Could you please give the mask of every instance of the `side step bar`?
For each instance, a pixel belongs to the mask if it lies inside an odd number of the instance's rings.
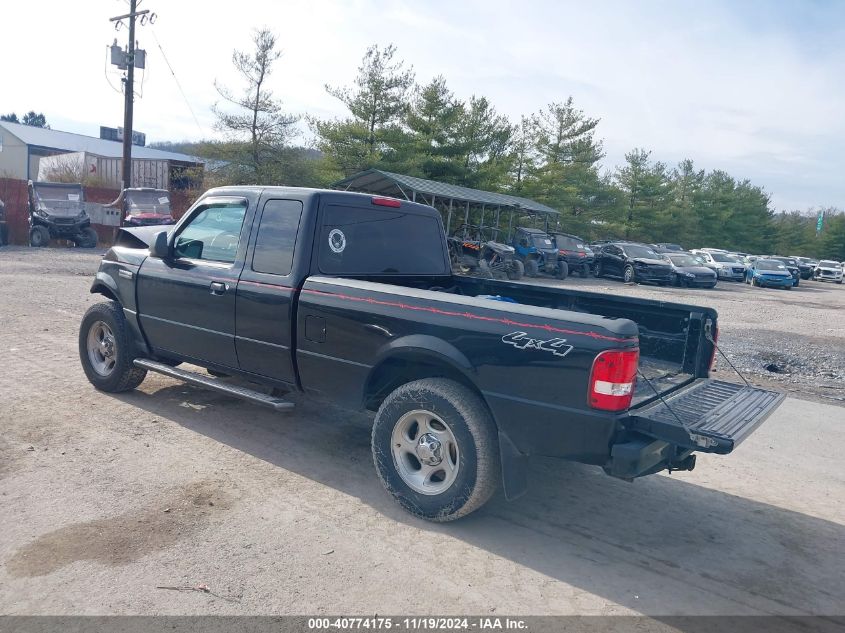
[[[277,411],[286,411],[291,410],[295,407],[294,403],[250,389],[229,384],[209,376],[173,367],[153,360],[139,358],[134,360],[134,366],[175,378],[196,386],[209,389],[232,396],[257,404],[269,407]]]

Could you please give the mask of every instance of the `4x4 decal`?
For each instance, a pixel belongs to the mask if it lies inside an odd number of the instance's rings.
[[[556,338],[547,340],[535,339],[528,336],[526,332],[517,331],[503,336],[501,341],[520,349],[535,349],[543,351],[550,352],[554,355],[564,357],[573,349],[573,346],[568,344],[566,339],[560,338]]]

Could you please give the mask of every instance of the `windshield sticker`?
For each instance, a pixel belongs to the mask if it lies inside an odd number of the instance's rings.
[[[568,344],[566,339],[557,338],[546,340],[536,339],[529,337],[526,332],[516,331],[502,337],[502,342],[513,346],[520,350],[531,349],[535,349],[552,353],[557,356],[564,357],[573,349],[573,346]]]
[[[167,204],[169,201],[167,197],[159,197],[158,199],[158,203],[162,205]]]
[[[75,194],[69,193],[67,196],[68,200],[71,201],[78,202],[79,200],[79,194]]]
[[[328,236],[329,248],[335,253],[342,253],[346,247],[346,239],[344,233],[338,229],[332,229]]]

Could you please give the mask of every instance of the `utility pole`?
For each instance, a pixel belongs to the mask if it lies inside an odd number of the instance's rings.
[[[123,163],[122,167],[123,189],[131,188],[132,163],[131,165],[134,95],[134,64],[135,42],[135,27],[137,0],[130,0],[129,29],[128,39],[127,70],[125,82],[124,130],[123,135]]]
[[[136,65],[136,53],[135,28],[136,18],[141,17],[141,23],[145,24],[149,10],[137,11],[138,0],[130,0],[130,13],[110,18],[117,29],[123,24],[123,20],[128,20],[128,45],[125,55],[125,59],[121,60],[126,70],[126,74],[122,81],[124,85],[124,110],[122,175],[123,189],[131,188],[132,163],[133,117],[134,95],[134,72]],[[154,21],[155,13],[149,16],[150,23]],[[140,68],[144,66],[145,57],[140,63]]]

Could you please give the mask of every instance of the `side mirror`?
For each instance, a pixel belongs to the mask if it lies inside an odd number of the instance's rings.
[[[149,256],[164,259],[169,257],[168,233],[165,230],[160,232],[156,233],[149,247]]]

